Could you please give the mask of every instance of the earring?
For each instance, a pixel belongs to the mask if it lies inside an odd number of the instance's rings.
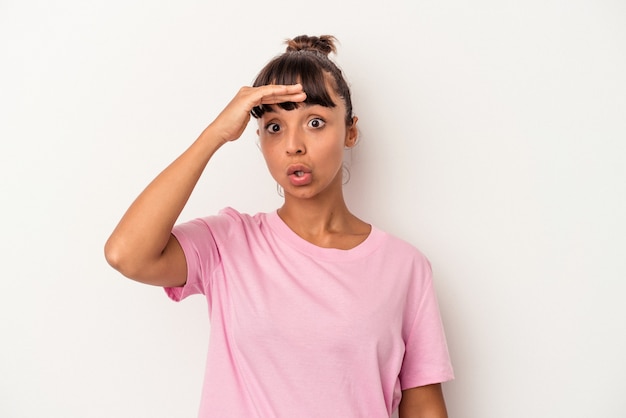
[[[276,183],[277,192],[280,197],[284,198],[284,190],[280,184]]]
[[[344,163],[342,166],[342,185],[345,185],[350,181],[351,175],[350,171],[346,164]]]

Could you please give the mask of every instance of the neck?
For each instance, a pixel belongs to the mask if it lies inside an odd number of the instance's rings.
[[[286,195],[284,205],[278,210],[278,214],[289,227],[301,236],[318,236],[330,233],[345,231],[355,217],[349,211],[341,192],[334,196],[320,196],[310,199],[301,199]]]
[[[340,189],[336,194],[320,196],[310,199],[300,199],[287,195],[284,204],[277,212],[280,217],[290,229],[302,238],[320,247],[335,248],[347,250],[353,248],[363,242],[371,232],[371,226],[353,215],[347,208]]]

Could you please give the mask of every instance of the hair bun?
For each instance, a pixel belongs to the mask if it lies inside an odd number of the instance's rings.
[[[286,41],[287,47],[285,52],[312,51],[317,52],[327,56],[332,52],[335,53],[337,48],[335,46],[336,38],[330,35],[313,36],[301,35]]]

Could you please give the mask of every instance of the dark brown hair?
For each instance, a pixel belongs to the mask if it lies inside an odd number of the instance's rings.
[[[353,122],[352,106],[350,90],[340,69],[327,57],[331,52],[336,53],[335,43],[337,38],[329,35],[315,36],[302,35],[286,41],[287,47],[285,52],[271,60],[260,72],[253,83],[254,87],[272,84],[291,85],[301,83],[307,96],[304,103],[312,105],[320,105],[326,107],[336,107],[327,89],[328,84],[344,102],[346,107],[345,121],[347,126],[351,126]],[[270,105],[261,105],[253,108],[251,112],[253,117],[258,118],[271,109]],[[291,102],[287,102],[277,105],[286,110],[294,110],[298,104]]]

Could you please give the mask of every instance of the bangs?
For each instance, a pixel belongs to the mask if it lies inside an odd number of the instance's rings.
[[[273,84],[280,85],[291,85],[300,83],[307,97],[303,103],[307,105],[320,105],[326,107],[335,107],[336,105],[331,98],[328,89],[328,84],[333,82],[332,76],[328,75],[324,64],[317,53],[309,53],[296,52],[281,55],[269,63],[259,74],[253,84],[254,87]],[[251,111],[252,117],[261,118],[265,112],[272,111],[274,105],[267,105],[255,106]],[[300,103],[284,102],[277,105],[284,110],[292,110],[297,108]]]

